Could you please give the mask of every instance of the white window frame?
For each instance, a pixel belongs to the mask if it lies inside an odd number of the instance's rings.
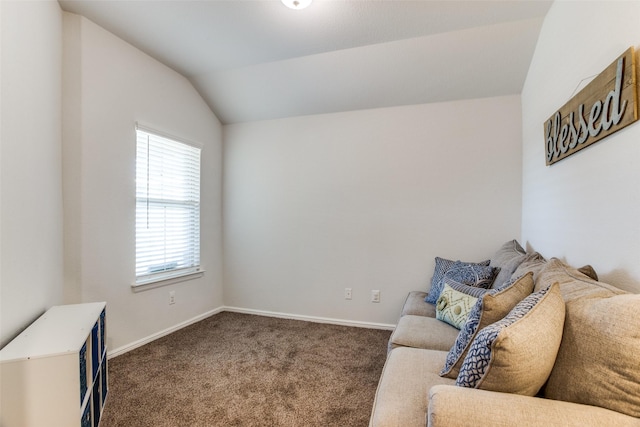
[[[201,158],[202,145],[179,138],[136,123],[136,217],[135,234],[136,250],[134,291],[149,289],[199,277],[203,275],[200,263],[200,204]],[[170,226],[178,232],[180,238],[172,240],[167,234]],[[177,156],[185,155],[183,163],[173,162]]]

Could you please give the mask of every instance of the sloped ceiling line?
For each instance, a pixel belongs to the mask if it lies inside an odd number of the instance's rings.
[[[225,124],[324,113],[505,95],[521,92],[544,17],[552,2],[539,0],[468,0],[420,1],[316,0],[304,11],[287,10],[278,0],[215,0],[199,1],[177,0],[114,1],[104,0],[59,0],[63,10],[82,15],[189,78],[220,120]]]

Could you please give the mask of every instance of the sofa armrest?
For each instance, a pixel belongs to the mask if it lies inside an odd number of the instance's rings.
[[[475,427],[479,425],[494,426],[545,426],[556,425],[581,427],[613,425],[618,426],[640,426],[640,419],[598,407],[534,397],[465,388],[448,385],[436,385],[429,390],[428,427],[448,427],[454,425],[458,427]]]

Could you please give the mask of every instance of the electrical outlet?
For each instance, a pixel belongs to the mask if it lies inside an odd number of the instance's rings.
[[[352,298],[352,288],[345,288],[344,294],[344,298],[347,300],[351,300]]]
[[[175,291],[170,291],[169,294],[169,305],[175,304]]]
[[[380,291],[378,290],[372,290],[371,293],[371,302],[375,303],[379,303],[380,301]]]

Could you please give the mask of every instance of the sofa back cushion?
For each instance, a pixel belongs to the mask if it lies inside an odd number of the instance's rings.
[[[434,304],[430,304],[425,302],[424,300],[427,294],[427,293],[420,291],[411,291],[408,295],[403,306],[400,316],[411,315],[415,315],[435,318],[436,314],[436,310]]]
[[[500,288],[511,279],[512,275],[517,268],[526,258],[526,252],[516,240],[511,240],[502,245],[491,258],[489,266],[501,269],[500,270],[492,285],[493,288]]]
[[[546,262],[542,268],[535,277],[535,287],[534,292],[547,287],[556,282],[560,284],[560,290],[566,302],[585,297],[593,298],[602,297],[606,298],[612,296],[626,293],[625,291],[608,284],[594,280],[579,270],[568,265],[556,258],[552,258]]]
[[[526,255],[524,259],[512,274],[511,279],[520,277],[528,272],[533,272],[533,278],[535,282],[539,273],[546,264],[546,259],[542,255],[537,252],[531,252]]]
[[[556,360],[543,394],[547,398],[603,407],[635,417],[640,417],[640,295],[627,293],[612,286],[591,279],[556,259],[551,259],[540,273],[535,288],[543,288],[545,284],[557,282],[566,305],[566,312],[563,336]]]

